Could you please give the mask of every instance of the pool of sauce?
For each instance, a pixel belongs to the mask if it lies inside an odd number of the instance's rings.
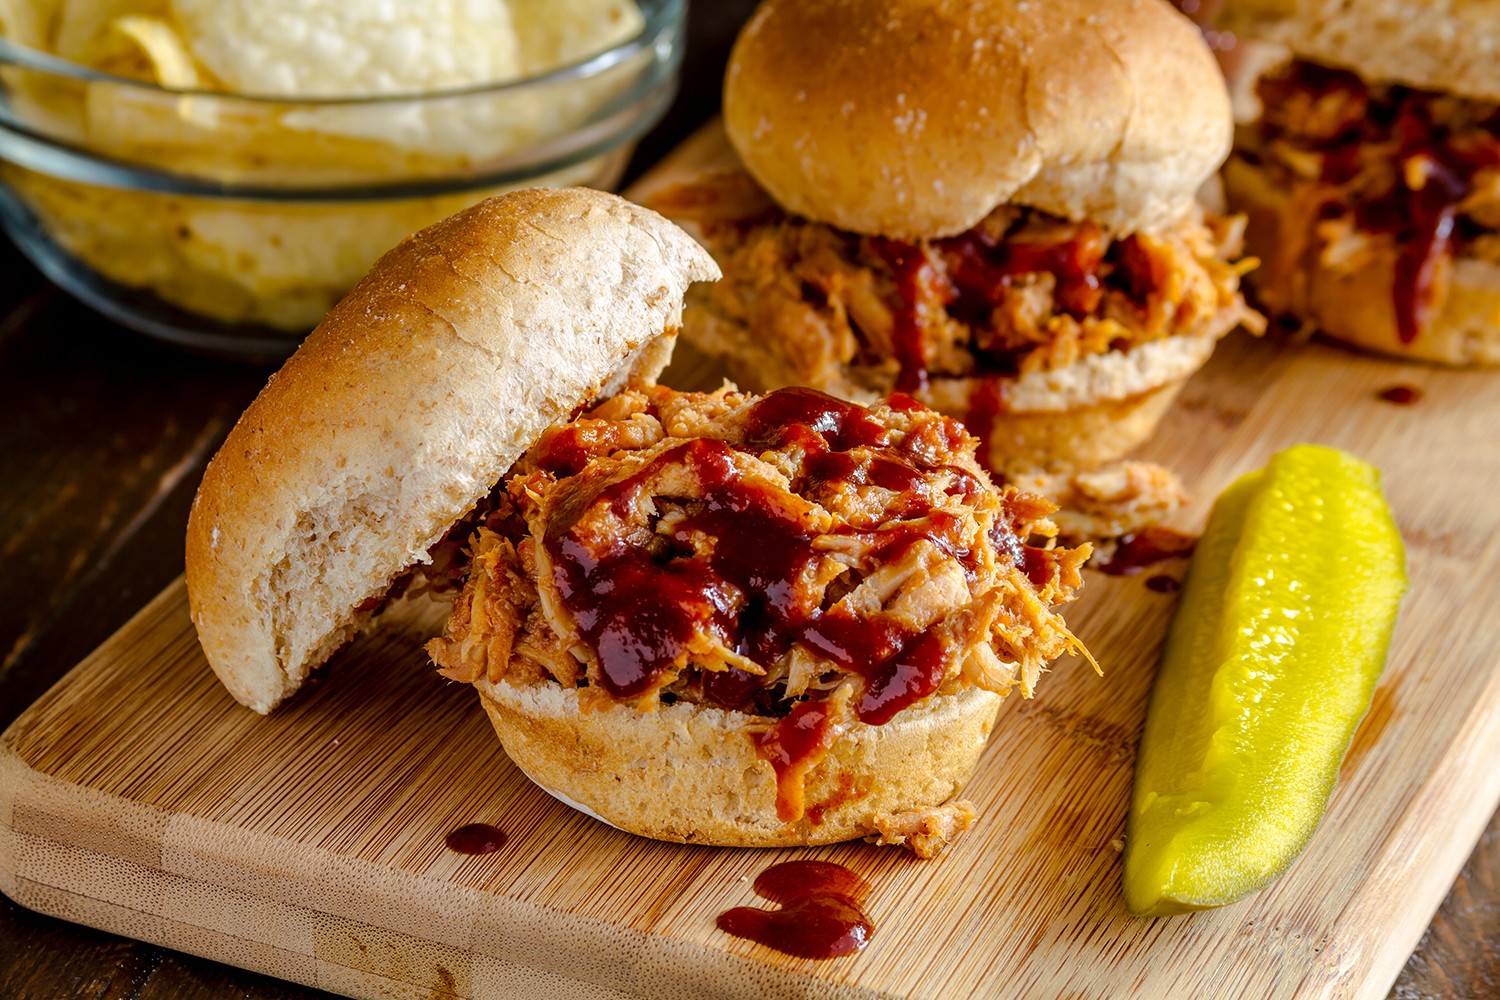
[[[1163,574],[1150,576],[1145,582],[1145,586],[1153,592],[1167,594],[1179,592],[1182,587],[1181,581],[1174,577]]]
[[[485,823],[472,823],[459,827],[447,834],[445,844],[449,849],[461,854],[476,855],[491,853],[500,849],[506,841],[506,835],[496,827]]]
[[[1421,389],[1408,385],[1393,385],[1377,392],[1377,397],[1386,402],[1398,405],[1412,405],[1420,401],[1424,395]]]
[[[841,865],[822,861],[800,860],[778,864],[762,872],[752,885],[756,894],[780,906],[770,910],[753,907],[736,907],[719,914],[716,923],[721,930],[796,957],[815,959],[831,959],[863,951],[874,931],[874,923],[862,909],[871,887],[864,879]]]

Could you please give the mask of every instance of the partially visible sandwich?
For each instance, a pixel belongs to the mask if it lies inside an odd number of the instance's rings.
[[[1225,0],[1220,23],[1243,36],[1283,45],[1290,56],[1256,83],[1262,113],[1241,132],[1224,176],[1230,205],[1249,214],[1248,245],[1265,263],[1253,280],[1265,310],[1353,345],[1395,356],[1456,365],[1500,363],[1500,62],[1500,10],[1489,4],[1394,4],[1377,0],[1352,0],[1332,5],[1314,0]]]
[[[967,424],[988,467],[1002,474],[1096,468],[1148,438],[1180,388],[1231,328],[1260,323],[1239,292],[1241,221],[1208,212],[1194,197],[1230,148],[1231,114],[1222,75],[1196,27],[1163,0],[1021,2],[1014,0],[766,0],[742,32],[731,57],[724,92],[725,127],[744,168],[658,193],[650,203],[690,225],[722,266],[724,280],[691,293],[683,333],[701,348],[726,360],[741,383],[760,389],[801,383],[859,401],[902,390]]]

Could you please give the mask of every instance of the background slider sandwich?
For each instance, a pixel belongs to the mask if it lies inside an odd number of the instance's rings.
[[[692,225],[724,269],[724,281],[691,294],[684,334],[708,352],[726,358],[742,383],[759,389],[802,383],[859,401],[902,390],[963,421],[982,442],[981,457],[995,471],[1090,467],[1112,460],[1149,436],[1178,390],[1230,328],[1259,321],[1239,295],[1239,224],[1204,211],[1194,197],[1230,149],[1232,122],[1223,79],[1197,28],[1161,0],[1023,2],[1003,0],[766,0],[742,32],[732,53],[724,89],[725,129],[747,173],[711,175],[652,199],[653,206]]]
[[[1500,62],[1500,11],[1492,4],[1402,4],[1357,0],[1332,5],[1311,0],[1227,0],[1220,16],[1224,24],[1242,35],[1285,45],[1292,55],[1255,85],[1264,113],[1241,133],[1224,175],[1232,206],[1249,214],[1249,246],[1266,261],[1255,282],[1263,306],[1347,342],[1389,354],[1451,364],[1500,363]]]
[[[241,702],[265,712],[293,691],[394,593],[443,592],[455,598],[446,634],[428,646],[446,677],[474,684],[511,759],[544,788],[628,831],[670,840],[751,845],[818,843],[871,835],[929,854],[969,824],[973,811],[951,801],[973,770],[1003,695],[1014,687],[1029,695],[1044,664],[1077,645],[1051,605],[1072,597],[1087,550],[1055,547],[1045,500],[991,485],[962,426],[901,395],[869,409],[802,388],[756,397],[732,391],[681,393],[650,383],[669,355],[686,286],[715,277],[713,262],[683,233],[654,214],[595,191],[530,191],[485,203],[416,235],[387,255],[311,336],[244,415],[204,477],[188,530],[188,580],[194,620],[212,666]]]

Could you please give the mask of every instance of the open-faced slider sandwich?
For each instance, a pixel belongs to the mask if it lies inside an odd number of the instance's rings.
[[[1086,551],[1052,545],[1045,500],[990,484],[961,425],[902,395],[867,408],[814,391],[681,393],[651,383],[670,353],[688,284],[717,277],[712,260],[685,234],[654,214],[605,193],[568,190],[524,192],[484,203],[418,234],[391,251],[325,320],[247,410],[206,472],[189,523],[187,578],[194,621],[210,663],[239,701],[264,713],[293,692],[395,593],[447,590],[455,602],[445,635],[428,646],[445,676],[474,684],[511,759],[545,789],[627,831],[669,840],[737,845],[813,844],[874,835],[928,854],[969,824],[972,810],[952,801],[973,771],[1003,696],[1014,687],[1029,695],[1045,663],[1078,646],[1051,605],[1071,598]]]
[[[1306,0],[1226,0],[1220,22],[1242,35],[1284,45],[1292,56],[1258,79],[1261,116],[1242,130],[1224,175],[1230,203],[1249,214],[1248,242],[1265,263],[1255,282],[1264,308],[1338,339],[1386,354],[1452,364],[1500,364],[1500,61],[1500,9],[1490,4],[1405,4],[1360,0],[1331,4]]]
[[[724,84],[724,125],[745,172],[721,172],[652,196],[650,204],[693,228],[723,268],[724,281],[691,294],[683,334],[708,353],[726,358],[740,383],[759,389],[802,383],[857,401],[903,391],[966,423],[982,443],[981,458],[995,471],[1092,467],[1116,458],[1149,436],[1182,385],[1232,327],[1260,321],[1239,294],[1239,223],[1204,211],[1194,197],[1228,152],[1233,126],[1224,81],[1197,28],[1163,0],[1053,0],[765,0],[737,39]]]

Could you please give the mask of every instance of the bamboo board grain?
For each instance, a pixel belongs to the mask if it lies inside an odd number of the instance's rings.
[[[1500,385],[1495,374],[1423,369],[1321,346],[1286,348],[1234,336],[1188,386],[1158,438],[1142,453],[1177,466],[1199,499],[1182,521],[1198,527],[1215,492],[1282,446],[1305,439],[1345,447],[1379,463],[1409,551],[1412,584],[1374,706],[1356,737],[1326,819],[1306,854],[1267,892],[1224,910],[1149,922],[1128,917],[1119,899],[1120,848],[1135,740],[1171,601],[1140,581],[1093,575],[1067,618],[1106,667],[1103,680],[1075,662],[1046,676],[1035,702],[1010,701],[968,793],[981,812],[980,825],[935,863],[859,844],[809,850],[746,851],[659,844],[624,835],[562,806],[532,786],[504,757],[470,691],[436,680],[418,647],[436,621],[431,608],[401,608],[343,654],[294,702],[265,720],[235,705],[208,672],[189,625],[181,583],[171,587],[24,714],[0,737],[0,890],[29,908],[352,996],[760,996],[1377,997],[1385,994],[1500,798],[1500,624]],[[716,931],[713,916],[726,907],[755,902],[748,882],[776,860],[809,856],[847,863],[873,883],[874,941],[862,955],[824,963],[789,959]],[[502,851],[474,858],[445,850],[444,833],[469,821],[491,821],[510,835]],[[722,144],[711,133],[693,141],[663,175],[722,158]],[[1426,393],[1413,408],[1380,403],[1375,392],[1398,382]],[[667,380],[701,382],[715,373],[687,356]]]

